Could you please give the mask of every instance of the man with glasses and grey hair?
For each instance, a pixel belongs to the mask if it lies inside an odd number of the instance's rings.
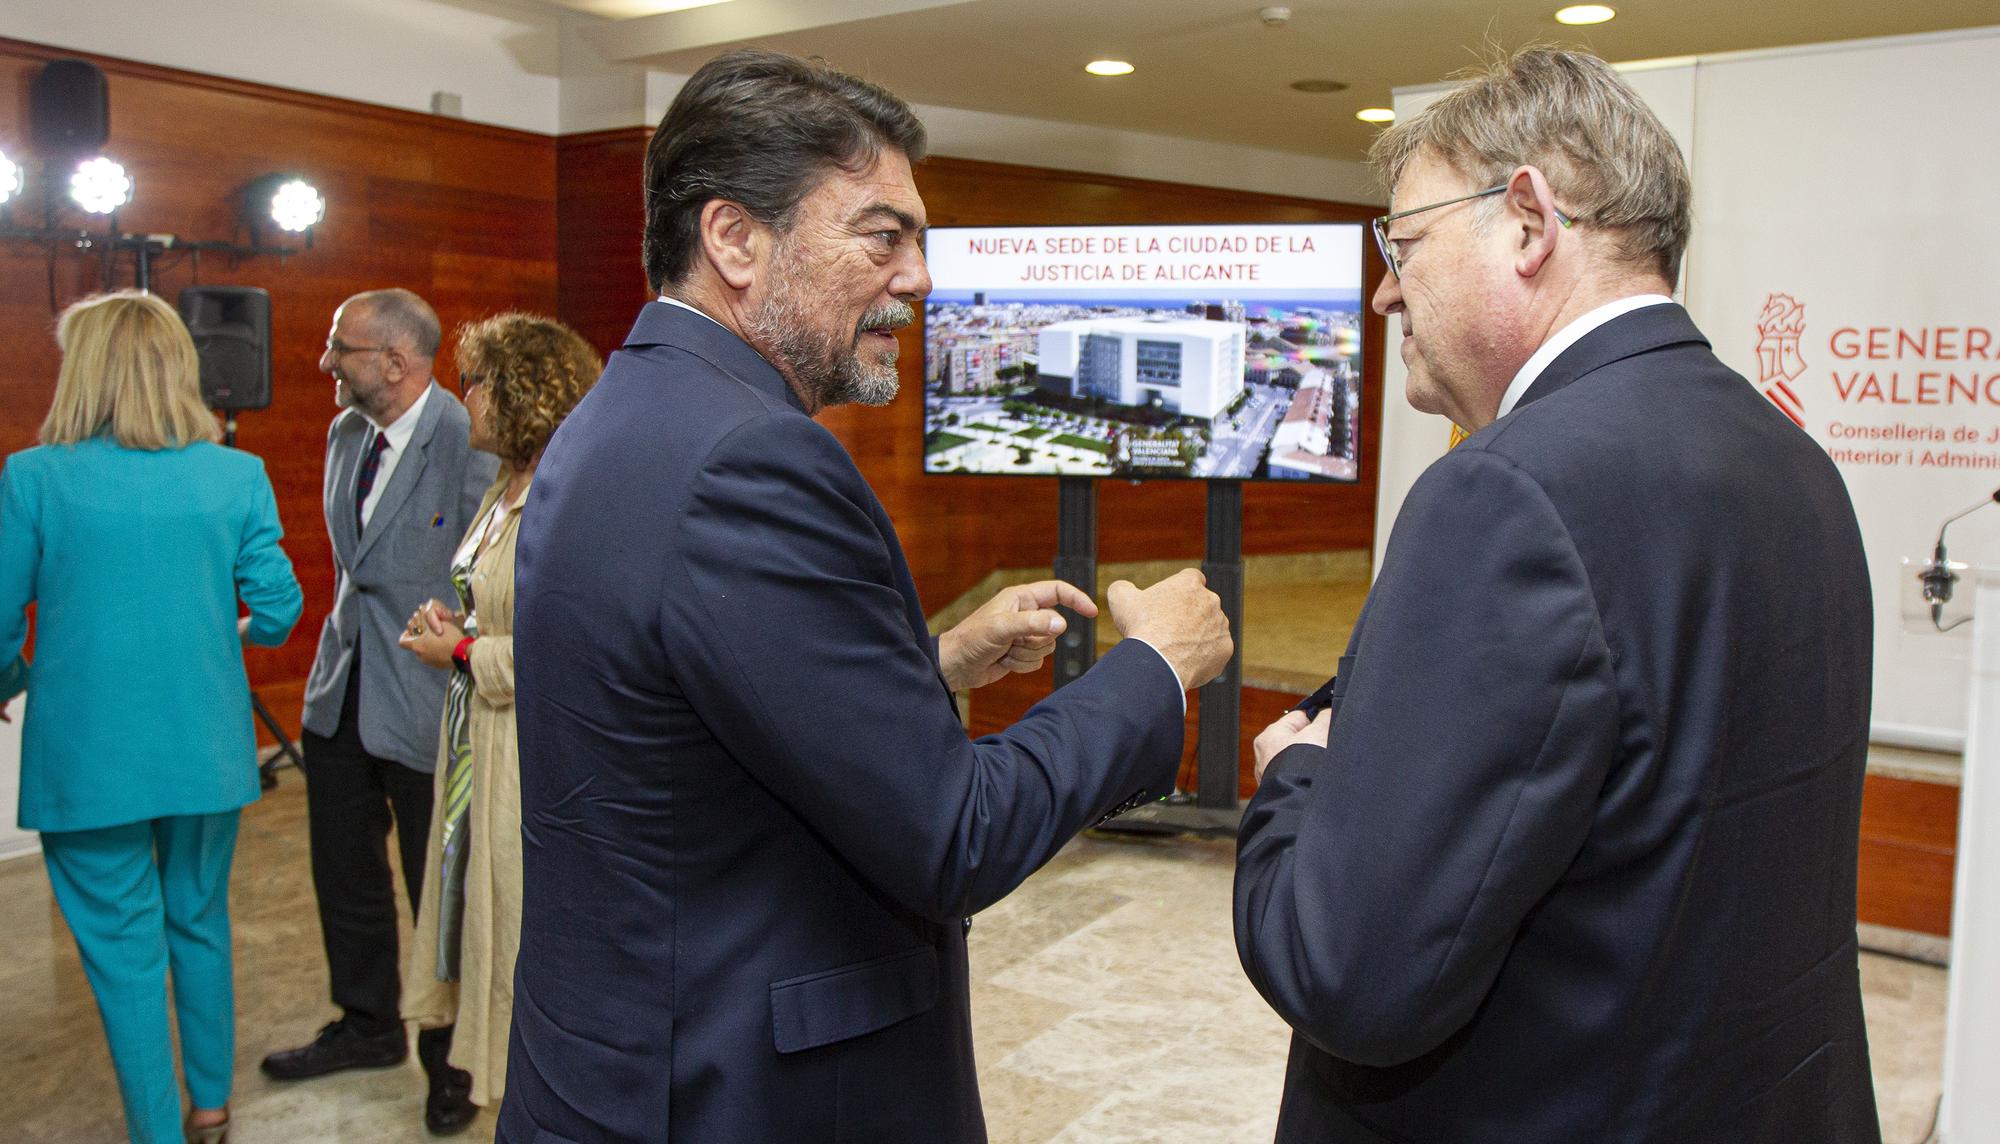
[[[1235,900],[1238,953],[1256,988],[1296,1030],[1277,1137],[1313,1142],[1573,1141],[1597,1144],[1841,1144],[1879,1141],[1859,991],[1855,921],[1857,830],[1869,717],[1871,600],[1858,528],[1840,475],[1815,443],[1718,358],[1671,294],[1690,229],[1690,181],[1678,147],[1641,99],[1598,58],[1531,48],[1469,80],[1379,138],[1374,154],[1392,189],[1392,212],[1376,223],[1388,267],[1372,304],[1401,323],[1410,403],[1471,433],[1419,479],[1395,522],[1380,573],[1332,683],[1257,739],[1261,787],[1242,821]]]
[[[498,458],[470,449],[468,414],[430,375],[441,331],[434,310],[411,290],[385,289],[356,294],[338,307],[318,366],[333,382],[338,413],[329,428],[323,503],[335,567],[334,598],[306,686],[302,724],[312,870],[333,1001],[342,1013],[305,1046],[268,1054],[261,1069],[276,1080],[304,1079],[350,1068],[394,1066],[408,1055],[399,997],[398,913],[385,840],[394,826],[412,915],[420,897],[431,814],[437,738],[447,680],[396,648],[407,618],[433,597],[452,598],[449,571],[452,554],[498,469]],[[417,1046],[430,1083],[424,1121],[433,1134],[461,1132],[475,1116],[469,1075],[447,1064],[451,1029],[421,1031]]]

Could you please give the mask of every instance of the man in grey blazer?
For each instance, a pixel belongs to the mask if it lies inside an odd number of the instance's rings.
[[[336,403],[343,407],[329,429],[323,500],[335,565],[335,597],[306,686],[303,725],[312,866],[333,1000],[343,1013],[306,1046],[270,1054],[261,1067],[276,1079],[301,1079],[349,1068],[394,1065],[408,1055],[399,1005],[397,914],[385,841],[393,820],[413,914],[423,879],[445,677],[395,647],[406,619],[430,598],[452,599],[448,571],[454,551],[497,467],[497,458],[470,450],[466,409],[429,376],[441,335],[432,307],[406,289],[359,293],[338,308],[319,367],[334,380]],[[450,1028],[421,1032],[418,1051],[431,1082],[425,1123],[438,1134],[462,1130],[475,1114],[465,1073],[446,1065]]]

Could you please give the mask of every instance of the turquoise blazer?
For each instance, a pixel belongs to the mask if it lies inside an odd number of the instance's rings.
[[[0,699],[27,689],[18,823],[23,830],[58,831],[93,829],[168,816],[213,813],[240,808],[259,797],[251,703],[237,626],[239,597],[250,611],[249,640],[270,647],[284,642],[301,614],[302,594],[286,554],[271,486],[258,457],[207,443],[160,451],[131,450],[102,437],[79,445],[34,447],[8,457],[0,474],[0,665]],[[22,659],[29,603],[36,604],[36,645],[31,669]]]

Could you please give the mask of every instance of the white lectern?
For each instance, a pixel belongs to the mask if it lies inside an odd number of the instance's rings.
[[[1950,952],[1942,1106],[1937,1133],[1940,1144],[1980,1144],[2000,1140],[2000,567],[1978,567],[1965,575],[1974,582],[1972,645],[1968,721],[1961,786]]]

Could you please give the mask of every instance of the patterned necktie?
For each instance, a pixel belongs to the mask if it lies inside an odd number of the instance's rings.
[[[364,529],[362,509],[373,487],[379,469],[381,457],[387,446],[386,434],[377,430],[358,470],[354,502],[356,531],[358,537]]]

